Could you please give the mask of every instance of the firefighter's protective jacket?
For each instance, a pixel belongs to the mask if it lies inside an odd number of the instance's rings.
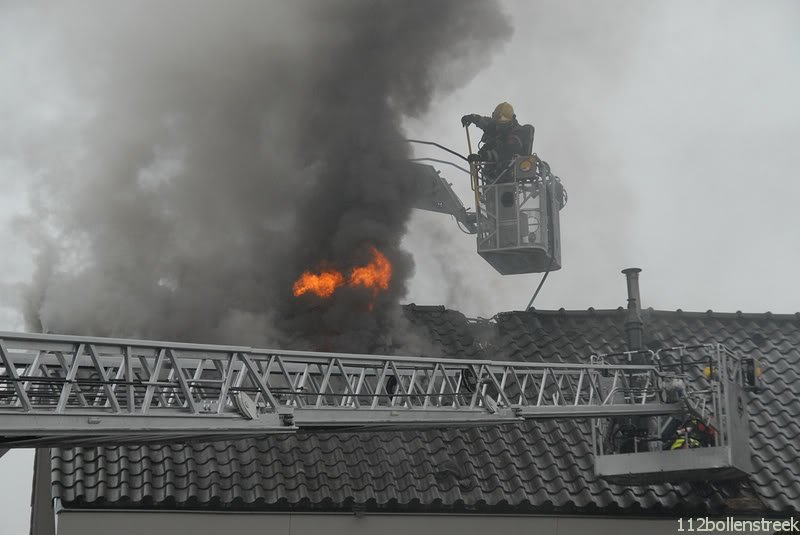
[[[510,162],[515,156],[526,154],[531,143],[529,130],[524,128],[515,120],[512,124],[505,127],[499,125],[490,117],[480,117],[473,123],[484,131],[482,140],[483,145],[478,152],[482,161],[495,162]]]

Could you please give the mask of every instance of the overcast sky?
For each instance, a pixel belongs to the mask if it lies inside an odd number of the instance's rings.
[[[569,191],[569,205],[561,212],[563,269],[550,275],[537,301],[537,308],[612,308],[625,304],[624,266],[640,266],[643,306],[668,309],[793,313],[800,310],[800,287],[797,282],[800,182],[797,160],[800,134],[800,3],[792,1],[747,2],[717,1],[560,1],[504,2],[513,19],[514,36],[490,64],[475,64],[476,77],[459,91],[441,95],[427,117],[406,123],[409,137],[434,140],[466,153],[466,141],[459,120],[464,113],[490,114],[497,102],[511,101],[521,121],[536,125],[535,151],[549,163]],[[48,36],[13,3],[0,5],[0,182],[0,246],[5,253],[0,258],[0,330],[22,329],[15,300],[15,284],[29,279],[32,261],[14,216],[30,211],[26,190],[35,175],[18,154],[19,142],[70,117],[70,100],[60,83],[60,65],[48,64]],[[413,217],[405,243],[417,263],[407,302],[442,304],[474,316],[524,308],[541,275],[501,277],[475,253],[474,237],[465,235],[445,216],[419,213]],[[5,520],[1,533],[24,533],[28,522],[31,452],[13,452],[0,459],[0,512]],[[466,176],[443,166],[467,206],[471,204]],[[418,150],[418,155],[442,157],[434,151]]]
[[[466,140],[457,118],[464,112],[490,113],[494,104],[505,99],[514,104],[519,120],[536,125],[535,151],[550,164],[569,191],[569,203],[562,213],[562,270],[550,275],[535,305],[540,308],[616,307],[626,302],[622,267],[641,266],[643,305],[661,309],[705,310],[794,313],[800,309],[800,287],[797,283],[800,182],[796,155],[800,134],[800,4],[794,2],[551,2],[507,2],[517,28],[512,43],[467,88],[443,98],[434,113],[409,127],[415,136],[434,139],[466,152]],[[416,216],[407,239],[420,269],[409,299],[427,303],[443,303],[471,314],[491,315],[499,310],[523,309],[539,280],[539,275],[500,277],[474,253],[474,240],[454,230],[431,229],[438,216]],[[455,294],[439,282],[443,264],[455,264],[470,282]],[[468,203],[465,176],[445,169]],[[448,240],[447,253],[426,254]]]

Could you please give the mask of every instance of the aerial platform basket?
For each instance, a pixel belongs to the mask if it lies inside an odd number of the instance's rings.
[[[409,162],[406,172],[409,178],[409,190],[417,209],[452,215],[466,234],[477,234],[477,252],[502,275],[546,272],[559,270],[561,266],[561,245],[559,211],[566,205],[567,195],[559,177],[553,175],[548,164],[530,151],[529,146],[527,154],[517,156],[508,163],[474,162],[469,170],[447,161],[429,158],[418,158]],[[453,166],[470,175],[476,210],[467,209],[449,184],[432,165],[418,163],[422,161],[432,161]],[[414,142],[441,146],[434,143],[416,140],[408,140]]]
[[[740,357],[721,345],[676,348],[647,353],[662,370],[659,396],[682,400],[686,409],[680,414],[657,415],[632,426],[631,422],[620,419],[597,419],[592,422],[592,437],[595,474],[610,482],[628,485],[646,485],[670,482],[719,480],[740,478],[752,473],[747,404],[749,392],[758,391],[760,368],[756,359]],[[696,440],[697,426],[706,428],[705,440]],[[703,353],[702,358],[696,359],[698,351]],[[692,425],[685,426],[687,420],[693,421]],[[642,392],[652,392],[645,388]]]
[[[499,272],[504,275],[555,271],[561,269],[561,251],[559,211],[566,203],[566,193],[558,177],[552,175],[548,164],[534,155],[518,156],[503,170],[492,169],[490,164],[483,164],[479,170],[478,184],[480,203],[480,211],[478,215],[477,252]]]

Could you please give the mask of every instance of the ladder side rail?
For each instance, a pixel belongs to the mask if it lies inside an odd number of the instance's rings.
[[[502,370],[507,367],[517,370],[539,370],[556,368],[565,370],[572,369],[578,370],[595,367],[591,364],[569,363],[515,362],[511,361],[441,358],[370,355],[356,355],[352,358],[339,357],[334,354],[292,352],[288,356],[282,351],[248,353],[251,361],[269,360],[272,356],[281,356],[289,369],[293,365],[304,366],[312,362],[327,364],[331,358],[340,359],[345,368],[360,369],[389,359],[397,365],[417,366],[423,368],[431,368],[437,363],[463,368],[472,365],[486,364],[492,370]],[[203,369],[213,369],[212,360],[227,361],[231,351],[216,351],[217,346],[211,346],[215,351],[186,353],[176,344],[168,344],[155,349],[157,350],[137,351],[136,346],[120,346],[113,354],[100,351],[101,346],[94,345],[96,355],[104,366],[116,366],[125,351],[135,358],[132,363],[156,360],[161,349],[172,349],[176,354],[176,358],[186,367],[190,361],[194,363],[203,360],[208,362]],[[653,368],[649,365],[615,365],[615,367],[633,370],[643,370]],[[31,356],[27,357],[15,358],[18,363],[28,363],[37,357]],[[55,358],[58,351],[43,349]],[[82,362],[90,357],[84,354],[78,361]],[[46,356],[42,356],[42,362],[46,362]],[[75,352],[73,347],[70,353]]]
[[[231,351],[247,351],[252,348],[243,346],[217,345],[146,340],[83,336],[6,332],[0,331],[0,338],[18,349],[36,350],[43,349],[51,352],[72,350],[77,344],[93,344],[99,354],[119,354],[121,348],[130,347],[132,352],[156,354],[160,349],[168,347],[182,352],[187,355],[200,354],[211,352],[223,353]]]
[[[141,368],[149,373],[147,381],[142,385],[146,387],[143,403],[146,412],[151,405],[155,395],[160,397],[155,400],[157,406],[172,406],[185,404],[196,413],[196,401],[213,401],[218,404],[222,403],[216,393],[216,387],[206,386],[209,392],[214,392],[214,398],[201,396],[201,400],[195,400],[185,371],[178,363],[178,359],[173,353],[169,360],[174,364],[169,369],[169,374],[164,381],[160,376],[163,370],[164,357],[157,358],[154,368],[145,365]],[[554,371],[548,368],[543,374],[539,388],[541,396],[539,404],[543,405],[549,399],[542,396],[548,389],[548,378],[552,376],[557,378],[549,398],[554,406],[563,405],[568,399],[577,405],[581,404],[584,395],[582,382],[580,390],[576,386],[576,382],[582,381],[581,376],[587,377],[587,370]],[[424,390],[421,381],[431,381],[432,372],[421,379],[412,372],[409,377],[390,362],[394,376],[399,378],[403,389],[404,405],[408,407],[424,404],[424,400],[432,395]],[[497,397],[507,406],[514,406],[508,395],[510,371],[506,370],[506,384],[499,383],[497,376],[482,366],[479,372],[482,391],[486,392],[486,388],[491,385]],[[363,395],[353,389],[352,382],[354,375],[348,373],[346,379],[342,379],[343,390],[337,391],[326,388],[313,392],[318,396],[347,397],[356,398]],[[445,370],[441,377],[447,385],[456,405],[461,405],[459,399],[462,393],[459,387],[452,385],[451,380],[456,373]],[[329,378],[328,388],[332,386],[330,379],[338,370],[337,377],[346,378],[340,366],[336,371],[332,366],[324,368]],[[254,384],[270,379],[270,387],[274,377],[261,373],[261,377]],[[106,378],[98,384],[110,389],[114,382]],[[205,383],[226,384],[224,379],[205,379]],[[367,383],[367,370],[361,370],[362,384]],[[300,395],[297,391],[289,390],[287,381],[285,388],[289,394]],[[473,407],[480,404],[473,393]],[[395,402],[400,399],[401,395],[394,391]],[[526,381],[534,374],[526,373]],[[180,399],[175,397],[178,393],[182,394]],[[74,372],[75,368],[71,366],[70,371]],[[164,351],[167,356],[172,352]],[[108,400],[117,398],[112,395]],[[564,389],[568,386],[569,393]]]
[[[481,364],[487,362],[493,367],[511,366],[521,368],[543,368],[548,367],[571,368],[584,368],[589,365],[574,363],[531,363],[507,361],[486,361],[475,359],[453,359],[395,356],[326,353],[320,352],[280,350],[264,350],[234,346],[226,346],[122,340],[86,337],[73,337],[46,335],[24,335],[0,333],[0,338],[7,341],[20,339],[24,342],[30,339],[44,338],[63,345],[71,339],[93,344],[99,354],[103,354],[102,348],[110,347],[115,355],[120,355],[123,347],[130,347],[132,351],[138,351],[141,347],[154,356],[159,349],[168,348],[178,351],[183,355],[196,358],[219,358],[224,359],[232,347],[250,355],[251,361],[276,355],[284,357],[287,362],[291,362],[293,357],[298,357],[304,364],[315,358],[325,363],[332,358],[340,359],[343,363],[353,362],[354,365],[359,366],[388,358],[397,364],[405,362],[432,367],[435,362],[457,365]],[[628,365],[633,369],[647,368],[650,366]],[[642,352],[624,352],[625,356]],[[112,342],[116,342],[118,346],[111,346]],[[652,353],[649,349],[646,353]]]

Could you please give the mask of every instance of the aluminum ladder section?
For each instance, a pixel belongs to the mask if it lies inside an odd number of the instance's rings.
[[[316,430],[409,429],[495,425],[532,418],[574,418],[666,414],[681,411],[681,403],[660,403],[658,369],[651,365],[536,363],[308,352],[118,339],[0,332],[0,447],[66,446],[229,439]]]

